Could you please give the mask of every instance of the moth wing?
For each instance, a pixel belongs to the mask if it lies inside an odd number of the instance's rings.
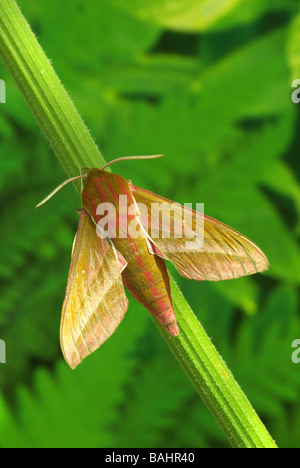
[[[67,362],[74,370],[82,360],[102,345],[116,329],[124,317],[128,307],[128,301],[125,294],[120,271],[126,266],[126,262],[116,250],[109,238],[98,237],[95,224],[86,211],[82,208],[77,233],[74,241],[71,264],[68,279],[65,299],[63,304],[61,325],[60,332],[62,352]]]
[[[190,279],[216,281],[241,277],[269,269],[269,263],[265,255],[252,241],[228,226],[210,217],[135,186],[130,185],[132,192],[140,212],[139,216],[142,225],[148,236],[149,248],[151,252],[171,261],[176,268],[180,275]]]

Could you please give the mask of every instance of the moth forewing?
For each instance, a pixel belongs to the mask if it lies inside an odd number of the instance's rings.
[[[114,332],[126,313],[128,306],[128,301],[125,294],[121,276],[121,263],[123,269],[126,266],[122,260],[118,261],[117,253],[109,238],[100,238],[96,232],[96,227],[86,210],[82,209],[79,221],[78,231],[75,238],[65,298],[63,306],[60,335],[62,351],[67,362],[73,369],[86,357],[102,345],[110,335]]]
[[[131,185],[131,189],[136,202],[146,206],[148,210],[143,210],[140,215],[141,223],[150,236],[152,243],[152,252],[171,261],[182,276],[190,279],[216,281],[235,278],[252,274],[269,269],[269,262],[263,253],[252,241],[228,226],[208,216],[180,205],[183,211],[187,212],[191,215],[186,217],[179,222],[184,224],[183,230],[184,234],[181,238],[174,235],[180,230],[177,225],[179,221],[175,215],[171,216],[171,229],[166,232],[171,234],[168,239],[163,224],[156,222],[159,217],[156,206],[162,211],[162,219],[165,215],[163,210],[167,208],[166,217],[170,217],[170,212],[175,212],[178,204],[138,187]],[[154,220],[154,226],[158,232],[154,239],[152,236],[149,227]],[[190,249],[189,242],[194,233],[198,233]],[[199,228],[198,225],[203,232],[198,232]]]

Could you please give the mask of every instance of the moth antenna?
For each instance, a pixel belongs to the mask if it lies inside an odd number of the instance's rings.
[[[41,206],[47,202],[50,199],[62,188],[71,182],[81,179],[86,178],[86,174],[82,175],[82,173],[80,176],[76,176],[65,181],[57,187],[44,199],[37,205],[36,205],[35,209],[39,208]]]
[[[158,154],[160,155],[155,155],[137,156],[127,156],[118,158],[113,160],[106,164],[101,168],[102,170],[107,167],[117,162],[126,160],[145,159],[153,159],[162,157],[166,157],[165,156],[164,154]]]
[[[81,175],[83,175],[83,170],[86,169],[84,170],[88,170],[90,169],[86,166],[82,166],[84,167],[81,167],[80,172]]]

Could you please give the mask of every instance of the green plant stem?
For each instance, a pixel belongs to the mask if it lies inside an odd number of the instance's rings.
[[[81,166],[98,167],[106,163],[76,110],[17,5],[14,0],[0,0],[0,55],[17,83],[29,106],[70,178],[77,175]],[[228,438],[233,447],[276,448],[274,442],[208,337],[172,278],[171,280],[174,307],[180,330],[179,337],[173,338],[165,330],[158,326],[174,354],[211,412]]]

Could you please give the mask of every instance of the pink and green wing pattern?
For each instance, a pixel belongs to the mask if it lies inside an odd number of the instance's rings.
[[[175,315],[173,310],[169,278],[164,260],[160,257],[153,255],[149,252],[147,236],[141,225],[138,213],[135,209],[135,202],[130,189],[128,181],[118,175],[95,169],[91,169],[87,174],[87,180],[84,185],[82,195],[82,201],[83,205],[93,218],[97,225],[101,218],[97,214],[97,207],[100,203],[109,202],[115,204],[117,217],[117,236],[112,241],[116,249],[125,258],[127,265],[122,274],[124,284],[134,297],[151,312],[164,327],[173,335],[177,335],[179,331]],[[141,231],[139,237],[133,238],[128,230],[124,231],[121,226],[129,226],[131,222],[136,224],[136,229]],[[122,209],[119,205],[119,195],[127,195],[127,204]],[[129,207],[134,209],[128,214]]]
[[[269,263],[265,255],[252,241],[228,226],[210,217],[192,210],[138,187],[130,185],[131,190],[136,202],[140,208],[140,220],[142,225],[151,239],[149,247],[153,253],[171,261],[181,275],[189,279],[216,281],[237,278],[269,269]],[[166,229],[162,219],[170,217],[170,228]],[[182,222],[183,210],[186,210],[187,218]],[[176,237],[180,231],[184,234],[181,238]],[[160,217],[159,210],[163,211]],[[200,231],[196,232],[199,225]],[[154,232],[154,237],[150,237]]]
[[[74,243],[65,299],[63,305],[61,325],[61,345],[64,356],[71,369],[77,367],[80,362],[104,343],[116,329],[122,320],[128,308],[128,301],[126,297],[122,281],[121,270],[127,263],[119,256],[110,240],[106,238],[102,239],[96,235],[96,226],[86,211],[82,208],[79,223],[78,230]]]

